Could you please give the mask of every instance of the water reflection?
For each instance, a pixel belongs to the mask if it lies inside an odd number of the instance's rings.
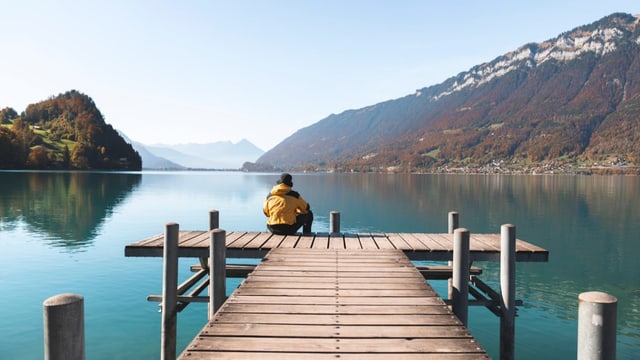
[[[100,226],[113,210],[140,183],[141,174],[123,173],[50,172],[0,172],[0,182],[2,186],[0,201],[0,230],[9,230],[22,226],[30,233],[45,237],[52,246],[64,247],[72,251],[76,251],[91,244],[94,238],[98,235]]]
[[[640,252],[638,237],[640,233],[640,178],[620,176],[528,176],[484,175],[338,174],[320,175],[310,174],[293,178],[311,203],[321,207],[321,211],[338,210],[342,212],[342,230],[385,232],[447,232],[447,211],[455,210],[460,212],[461,225],[477,233],[499,233],[501,224],[511,223],[516,225],[518,237],[550,250],[549,263],[518,263],[518,297],[525,301],[525,307],[540,313],[554,314],[562,319],[575,320],[577,315],[577,299],[580,292],[596,290],[605,291],[619,298],[618,308],[620,333],[636,339],[640,337],[640,272],[637,257]],[[498,264],[480,264],[486,268],[482,277],[499,283]]]

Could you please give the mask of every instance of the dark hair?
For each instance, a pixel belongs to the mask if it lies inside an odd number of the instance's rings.
[[[292,177],[289,173],[282,173],[280,177],[277,181],[277,184],[282,184],[280,183],[287,185],[291,187],[293,186]]]

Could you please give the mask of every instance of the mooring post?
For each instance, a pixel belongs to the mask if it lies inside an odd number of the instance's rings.
[[[617,316],[617,298],[606,293],[597,291],[579,293],[578,324],[578,343],[577,360],[607,360],[616,358],[616,338]]]
[[[220,228],[219,227],[219,211],[217,210],[210,210],[209,213],[209,231]],[[209,259],[206,257],[200,257],[199,260],[200,264],[203,269],[209,269]]]
[[[450,211],[448,214],[448,234],[452,236],[455,229],[459,228],[459,213],[455,211]],[[451,300],[453,296],[453,290],[452,279],[451,276],[448,280],[448,299]],[[448,261],[448,266],[453,266],[452,261]]]
[[[84,310],[84,299],[82,295],[68,294],[60,294],[49,298],[44,301],[43,306],[44,338],[44,360],[85,360]]]
[[[167,223],[165,226],[165,242],[163,252],[163,270],[162,309],[161,360],[176,359],[177,314],[177,297],[178,275],[178,251],[179,225],[176,223]]]
[[[501,360],[508,360],[515,359],[515,275],[515,259],[516,229],[514,225],[509,224],[501,225],[500,274],[501,296],[502,296],[500,324],[500,356]]]
[[[209,319],[212,319],[215,314],[225,301],[226,293],[226,247],[225,243],[226,237],[226,231],[219,229],[215,229],[210,232],[209,276],[210,280],[209,289]]]
[[[219,228],[219,211],[217,210],[210,210],[209,213],[209,230],[211,230]]]
[[[340,231],[340,212],[336,211],[331,211],[330,214],[330,221],[329,232],[332,233],[339,233]]]
[[[470,253],[469,248],[470,235],[468,230],[464,228],[459,228],[454,231],[453,262],[453,282],[452,305],[452,309],[454,313],[465,326],[468,324],[468,298],[469,266]]]
[[[455,211],[452,211],[448,213],[448,234],[453,235],[455,229],[459,228],[459,213]]]

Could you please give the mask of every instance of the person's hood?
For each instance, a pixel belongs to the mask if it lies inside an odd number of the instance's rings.
[[[271,194],[274,195],[285,195],[290,192],[292,188],[289,186],[285,184],[281,183],[281,184],[274,185],[271,191]]]

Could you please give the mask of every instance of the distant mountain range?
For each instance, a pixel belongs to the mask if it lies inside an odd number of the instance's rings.
[[[414,94],[330,116],[308,127],[299,130],[259,158],[251,167],[297,170],[362,171],[449,171],[453,169],[472,169],[476,171],[561,171],[567,167],[596,167],[638,168],[640,162],[640,30],[638,18],[629,14],[615,13],[591,24],[573,29],[545,42],[527,44],[490,62],[478,65],[439,84],[419,89]]]
[[[231,169],[236,170],[241,168],[245,162],[249,162],[254,161],[261,156],[264,152],[247,140],[242,140],[235,144],[229,141],[199,144],[194,143],[173,145],[159,144],[147,145],[134,141],[128,140],[140,155],[142,159],[142,165],[143,169],[183,170],[184,169]],[[125,135],[121,134],[126,139]]]
[[[20,115],[15,109],[9,107],[0,109],[0,169],[65,170],[126,170],[159,169],[168,170],[197,169],[239,170],[244,163],[254,161],[265,152],[246,140],[242,140],[237,143],[225,141],[203,144],[146,145],[133,141],[124,134],[105,122],[102,115],[90,97],[75,90],[29,105]]]

